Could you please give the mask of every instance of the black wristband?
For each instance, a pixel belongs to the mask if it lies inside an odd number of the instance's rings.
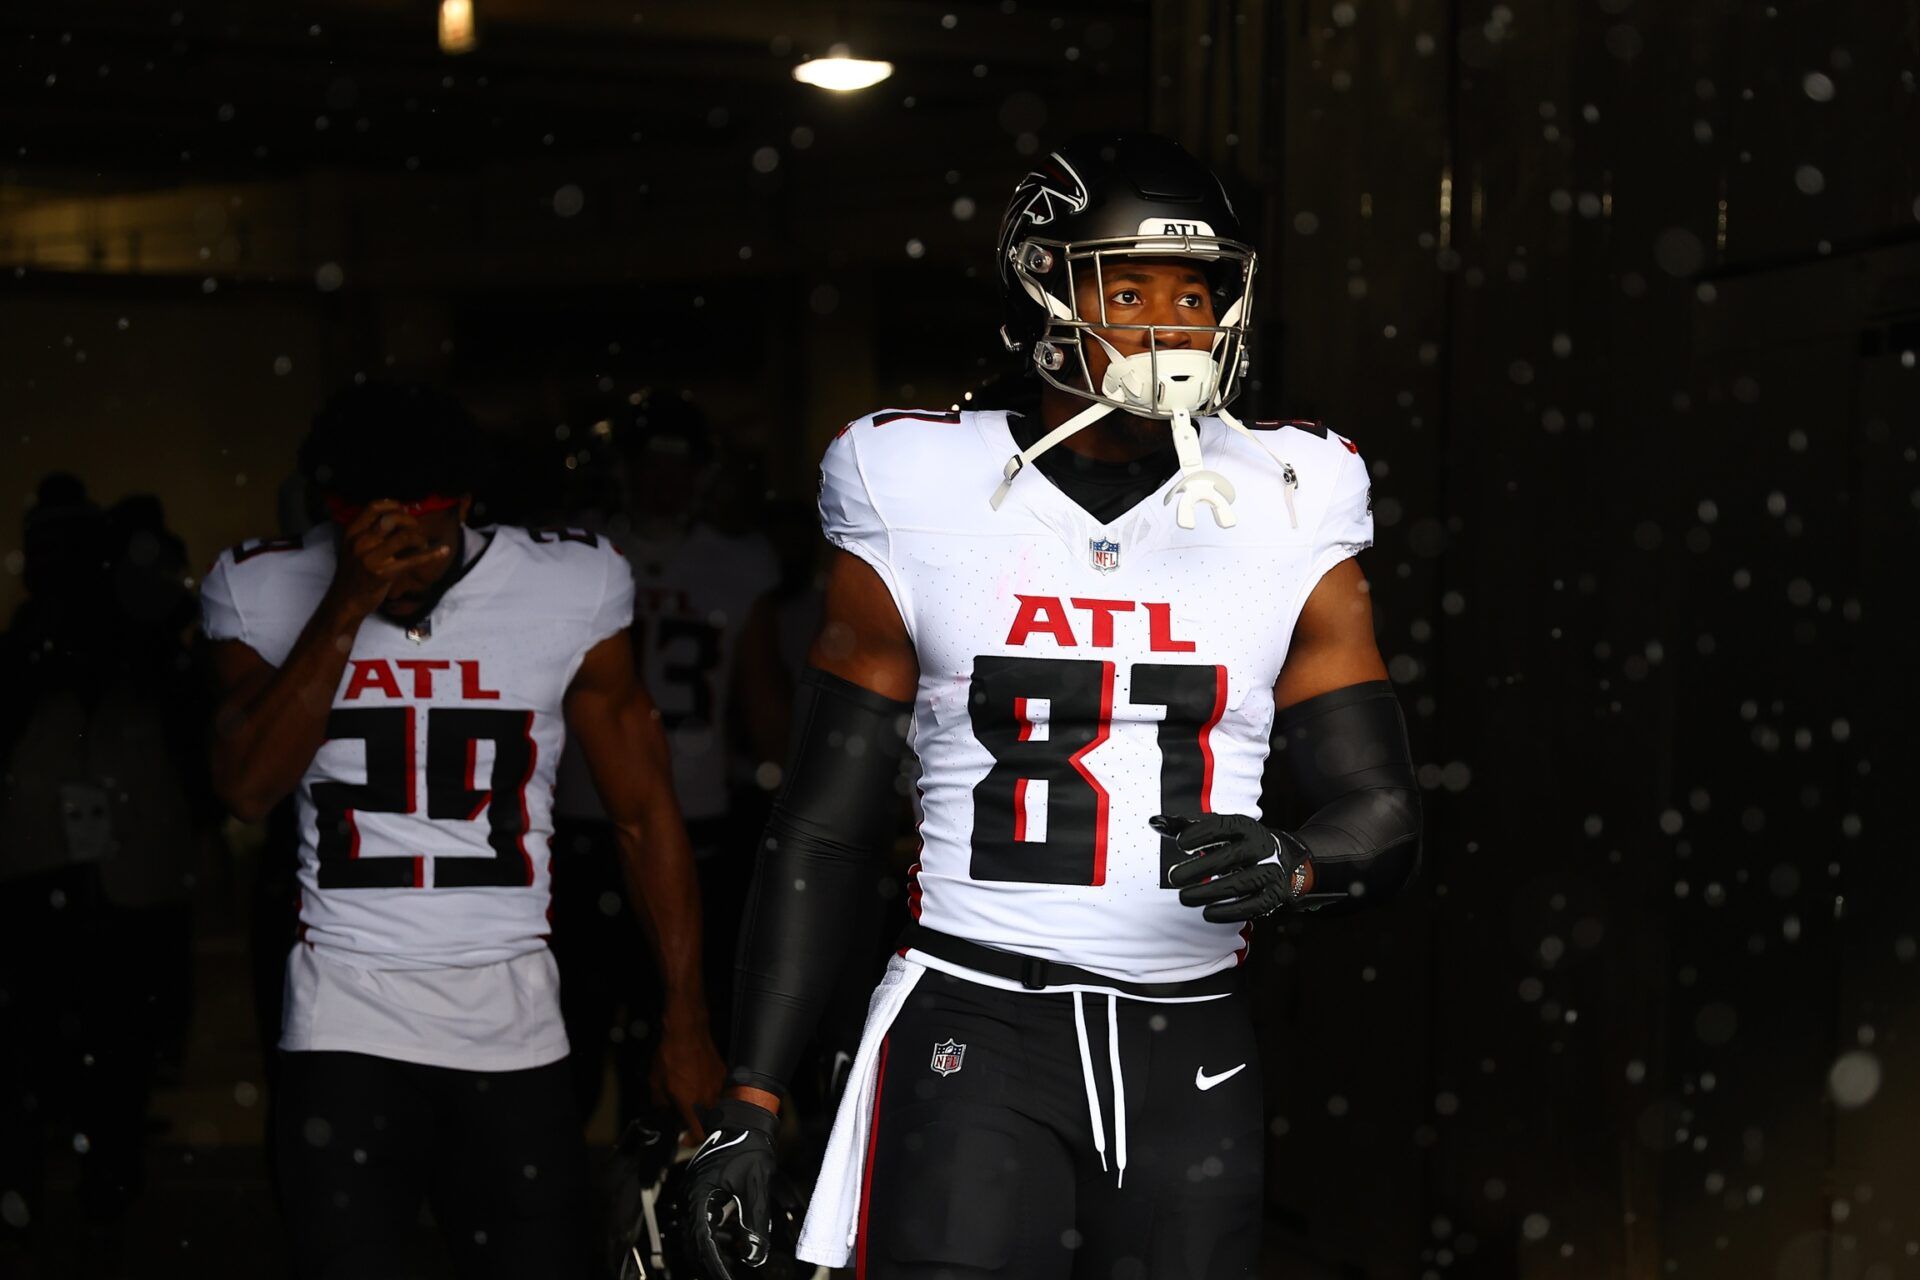
[[[763,1134],[771,1139],[778,1130],[778,1118],[776,1114],[758,1105],[741,1099],[723,1098],[702,1117],[709,1132],[718,1129],[748,1130]]]
[[[736,1064],[728,1072],[725,1078],[726,1085],[755,1089],[772,1094],[781,1094],[785,1091],[787,1082],[753,1070],[743,1064]]]

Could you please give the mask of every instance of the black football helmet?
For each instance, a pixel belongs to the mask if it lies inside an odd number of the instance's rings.
[[[998,266],[1006,315],[1001,335],[1011,351],[1029,351],[1038,375],[1056,387],[1092,401],[1145,416],[1168,417],[1148,396],[1094,383],[1081,344],[1092,330],[1144,329],[1149,353],[1157,348],[1152,333],[1181,328],[1197,334],[1194,347],[1211,355],[1211,372],[1200,370],[1206,384],[1186,406],[1194,414],[1214,413],[1232,401],[1247,361],[1246,344],[1256,252],[1242,240],[1239,220],[1218,177],[1174,142],[1152,134],[1099,134],[1080,137],[1053,152],[1018,184],[998,232]],[[1089,273],[1099,274],[1117,260],[1142,257],[1194,259],[1202,265],[1214,295],[1214,326],[1133,326],[1108,324],[1101,315],[1081,316],[1077,309],[1075,282]]]

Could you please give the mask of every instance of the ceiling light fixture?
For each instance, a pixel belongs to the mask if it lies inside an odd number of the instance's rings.
[[[443,52],[452,55],[470,53],[476,46],[477,41],[472,0],[441,0],[438,12],[438,32],[439,46]]]
[[[793,69],[793,78],[802,83],[836,92],[851,92],[870,87],[890,77],[895,67],[890,61],[851,58],[847,45],[835,44],[826,56],[805,61]]]

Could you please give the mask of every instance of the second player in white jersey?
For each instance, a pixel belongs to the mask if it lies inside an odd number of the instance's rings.
[[[290,800],[296,829],[299,937],[287,955],[271,1149],[293,1266],[304,1277],[386,1274],[401,1263],[420,1203],[430,1201],[460,1275],[580,1277],[594,1272],[584,1219],[592,1193],[549,933],[552,791],[562,743],[575,736],[607,802],[622,867],[648,914],[663,994],[657,1082],[690,1123],[716,1092],[721,1066],[707,1026],[695,866],[668,775],[665,738],[631,659],[632,578],[617,551],[588,533],[469,526],[481,440],[471,417],[453,396],[420,384],[356,381],[323,405],[300,451],[301,468],[331,518],[301,538],[245,543],[219,558],[202,587],[209,662],[220,690],[209,760],[215,791],[235,816],[256,821]]]
[[[1289,426],[1248,439],[1210,418],[1198,422],[1204,452],[1232,471],[1240,490],[1238,528],[1182,528],[1158,494],[1106,525],[1037,476],[1014,487],[998,512],[985,501],[1015,445],[1004,412],[924,413],[891,410],[852,422],[826,452],[820,503],[827,537],[873,566],[890,589],[920,661],[912,743],[921,763],[922,851],[910,900],[926,926],[993,947],[1057,960],[1124,980],[1186,981],[1237,963],[1244,931],[1181,905],[1165,877],[1177,852],[1147,825],[1154,813],[1256,812],[1275,710],[1273,689],[1305,598],[1329,567],[1372,544],[1368,475],[1356,448],[1339,436]]]
[[[359,629],[328,720],[328,737],[298,786],[302,939],[330,959],[380,970],[485,965],[546,948],[552,790],[565,730],[562,699],[584,655],[598,642],[624,629],[632,616],[633,590],[625,562],[602,538],[577,532],[535,532],[503,527],[467,534],[480,545],[466,571],[436,604],[429,630],[370,624]],[[335,576],[335,531],[323,524],[298,543],[252,542],[223,553],[201,589],[208,637],[243,641],[274,666],[283,662]]]
[[[734,755],[730,738],[734,661],[740,635],[753,603],[777,582],[777,566],[769,548],[758,536],[727,536],[699,520],[677,536],[611,535],[632,571],[636,659],[660,713],[671,746],[675,789],[684,818],[695,823],[724,818],[729,802],[729,776]],[[595,818],[604,816],[583,763],[569,755],[559,778],[559,811],[563,816]]]

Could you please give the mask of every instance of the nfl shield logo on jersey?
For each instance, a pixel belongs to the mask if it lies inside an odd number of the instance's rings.
[[[1109,573],[1119,568],[1120,544],[1114,541],[1096,538],[1090,540],[1091,562],[1094,568],[1103,573]]]
[[[931,1062],[931,1069],[943,1077],[949,1076],[961,1070],[966,1045],[949,1039],[934,1046]]]

